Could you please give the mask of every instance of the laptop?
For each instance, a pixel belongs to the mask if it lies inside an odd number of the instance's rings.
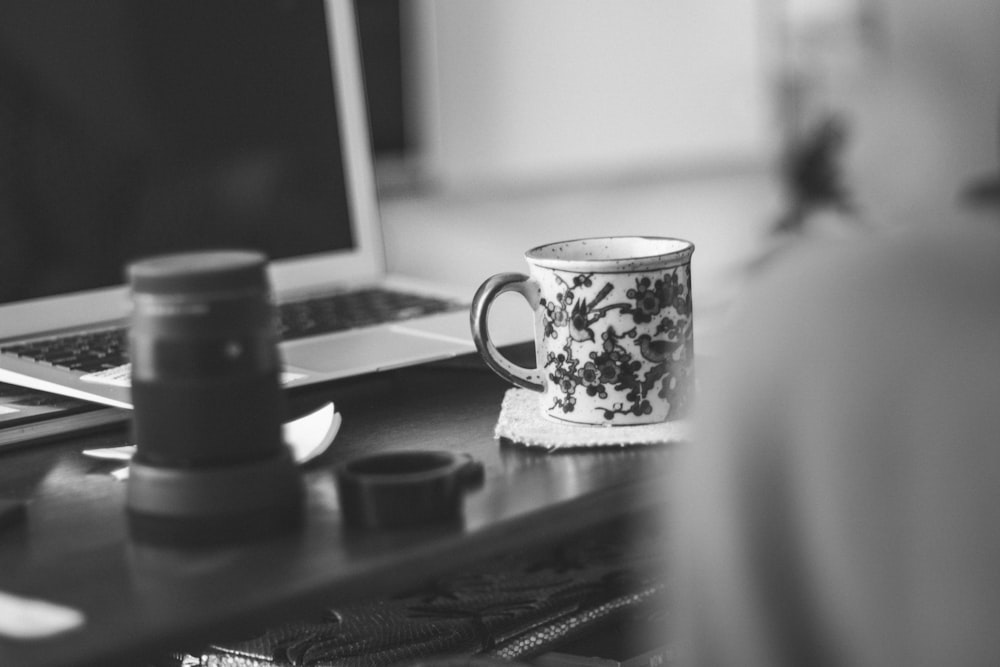
[[[351,0],[159,0],[137,3],[132,0],[34,0],[13,4],[0,29],[0,145],[0,380],[115,406],[130,407],[128,366],[111,362],[74,365],[38,353],[64,341],[100,338],[120,346],[130,307],[123,267],[135,258],[201,249],[253,248],[271,257],[270,276],[278,304],[325,302],[331,294],[380,298],[388,314],[342,329],[285,336],[280,344],[285,366],[281,381],[290,388],[472,352],[467,306],[470,294],[385,274],[355,20]]]

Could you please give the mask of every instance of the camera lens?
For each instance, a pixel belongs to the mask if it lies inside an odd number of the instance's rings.
[[[199,544],[265,537],[299,527],[303,504],[301,478],[282,437],[282,398],[275,309],[270,294],[265,257],[255,252],[229,251],[164,256],[140,261],[129,266],[133,308],[129,339],[132,375],[133,426],[137,452],[131,463],[126,500],[132,534],[138,539],[173,544]]]
[[[264,256],[254,252],[228,251],[164,256],[137,262],[128,267],[134,305],[129,340],[132,369],[132,398],[135,411],[134,424],[139,460],[151,465],[194,466],[238,463],[272,457],[281,445],[281,407],[275,309],[271,300]]]

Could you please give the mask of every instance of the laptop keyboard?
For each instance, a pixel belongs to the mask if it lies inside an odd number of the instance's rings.
[[[0,352],[12,354],[57,366],[88,373],[114,368],[127,362],[126,328],[114,328],[35,340],[0,347]]]
[[[412,318],[425,315],[465,309],[459,302],[377,288],[360,290],[279,304],[279,335],[282,340],[290,340],[332,332]]]
[[[465,309],[459,302],[379,288],[367,288],[361,290],[339,293],[279,304],[279,335],[282,340],[289,340],[413,318],[419,316]],[[93,373],[116,368],[128,362],[127,343],[127,330],[124,326],[64,335],[0,346],[0,352],[30,359],[84,373]]]

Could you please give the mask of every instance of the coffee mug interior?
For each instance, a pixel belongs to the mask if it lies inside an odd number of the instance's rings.
[[[682,263],[689,258],[694,248],[691,242],[679,239],[659,237],[622,236],[579,239],[549,244],[530,249],[524,256],[531,264],[550,268],[571,270],[578,264],[593,270],[607,270],[630,271],[640,269],[645,265],[663,267],[665,263]]]

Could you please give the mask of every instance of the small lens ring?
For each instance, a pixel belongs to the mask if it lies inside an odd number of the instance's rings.
[[[462,500],[464,492],[481,484],[484,476],[483,465],[468,455],[436,450],[404,450],[363,456],[344,463],[336,469],[337,487],[343,519],[348,527],[366,529],[395,529],[458,521],[462,515]]]

